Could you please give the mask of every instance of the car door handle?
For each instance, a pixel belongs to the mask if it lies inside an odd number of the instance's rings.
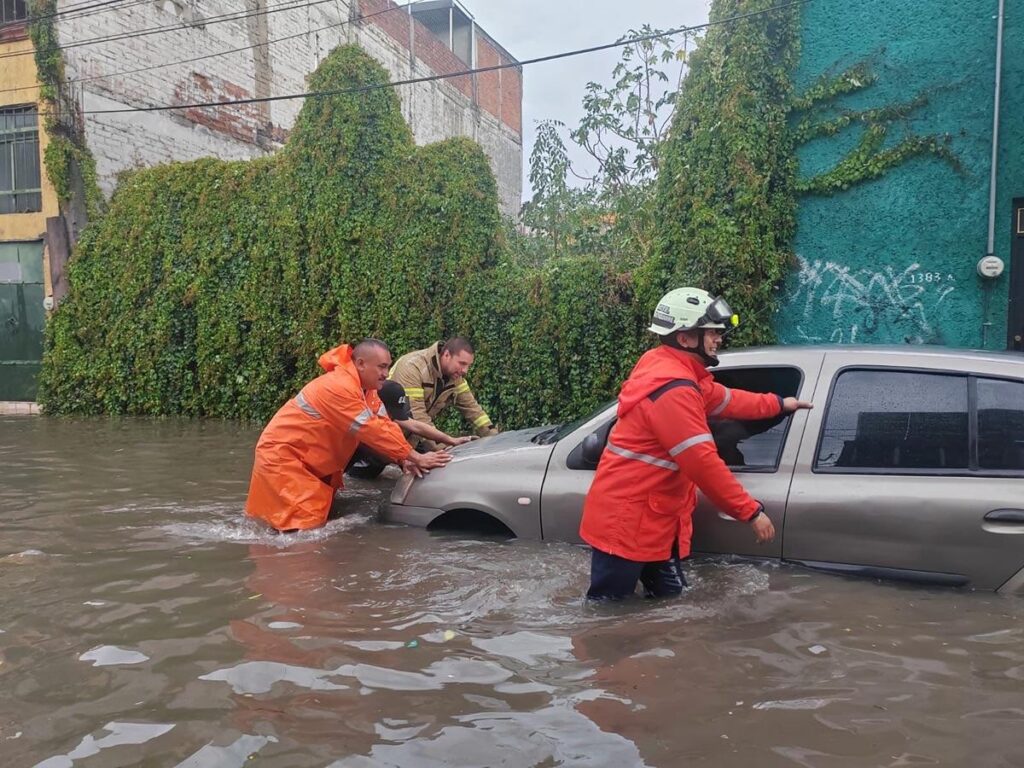
[[[990,522],[1011,523],[1024,524],[1024,510],[1020,509],[999,509],[988,512],[983,519]]]

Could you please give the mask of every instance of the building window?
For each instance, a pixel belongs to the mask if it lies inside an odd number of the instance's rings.
[[[0,109],[0,214],[35,212],[42,211],[42,205],[38,127],[38,115],[35,105]]]
[[[28,19],[27,3],[26,0],[0,0],[0,23],[7,24],[5,23],[24,21]]]
[[[969,418],[968,377],[905,371],[857,370],[840,373],[829,402],[815,467],[817,471],[874,470],[898,474],[905,473],[967,470],[969,466]]]

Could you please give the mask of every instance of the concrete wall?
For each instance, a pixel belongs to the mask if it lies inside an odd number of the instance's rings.
[[[858,0],[818,0],[803,7],[803,53],[797,77],[797,89],[805,89],[826,73],[836,73],[867,59],[879,80],[870,87],[839,100],[833,113],[904,103],[926,93],[929,102],[890,129],[887,147],[908,135],[949,134],[961,171],[932,154],[913,158],[876,180],[864,182],[831,197],[807,196],[800,200],[795,248],[800,266],[785,287],[776,329],[785,342],[926,343],[995,348],[1005,348],[1008,274],[993,283],[978,277],[975,264],[986,253],[992,121],[997,0]],[[1009,265],[1010,198],[1024,193],[1024,0],[1007,0],[1000,174],[995,253]],[[863,126],[856,124],[835,136],[813,140],[798,150],[801,176],[812,176],[833,167],[861,138]]]
[[[158,0],[154,2],[65,20],[58,25],[68,74],[84,111],[295,94],[306,90],[306,77],[335,46],[356,41],[386,67],[394,80],[466,68],[420,24],[413,23],[418,56],[409,56],[409,15],[386,0],[363,0],[359,9],[364,16],[386,10],[384,14],[350,24],[353,0],[337,0],[230,21],[216,21],[214,17],[238,12],[243,5],[252,12],[280,5],[272,0],[245,0],[244,4],[215,0]],[[114,189],[118,172],[136,167],[207,156],[229,159],[251,158],[275,150],[285,140],[302,104],[301,98],[256,104],[169,112],[86,115],[86,137],[107,195]],[[477,140],[491,158],[505,214],[517,215],[521,196],[521,73],[516,78],[502,103],[508,116],[481,104],[469,78],[400,87],[403,109],[419,144],[464,134]],[[88,79],[98,75],[146,68],[159,63],[188,59],[283,38],[288,40],[227,55],[108,78]],[[74,47],[74,42],[175,25],[179,29]],[[404,40],[389,33],[389,26],[404,25]]]

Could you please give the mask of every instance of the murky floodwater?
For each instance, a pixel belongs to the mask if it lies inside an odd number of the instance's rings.
[[[0,419],[0,765],[90,768],[137,765],[200,768],[247,766],[759,766],[1024,766],[1024,601],[992,595],[891,586],[814,574],[792,568],[703,562],[688,568],[692,586],[683,599],[595,608],[582,605],[589,555],[575,546],[442,535],[376,523],[374,510],[391,482],[355,483],[345,492],[353,514],[318,532],[280,538],[241,518],[256,430],[231,425],[166,422],[57,421],[29,417]]]

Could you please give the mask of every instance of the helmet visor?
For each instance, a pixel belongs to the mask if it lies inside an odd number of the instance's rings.
[[[725,300],[719,297],[713,300],[702,317],[697,322],[696,327],[720,326],[730,330],[738,325],[739,319]]]

